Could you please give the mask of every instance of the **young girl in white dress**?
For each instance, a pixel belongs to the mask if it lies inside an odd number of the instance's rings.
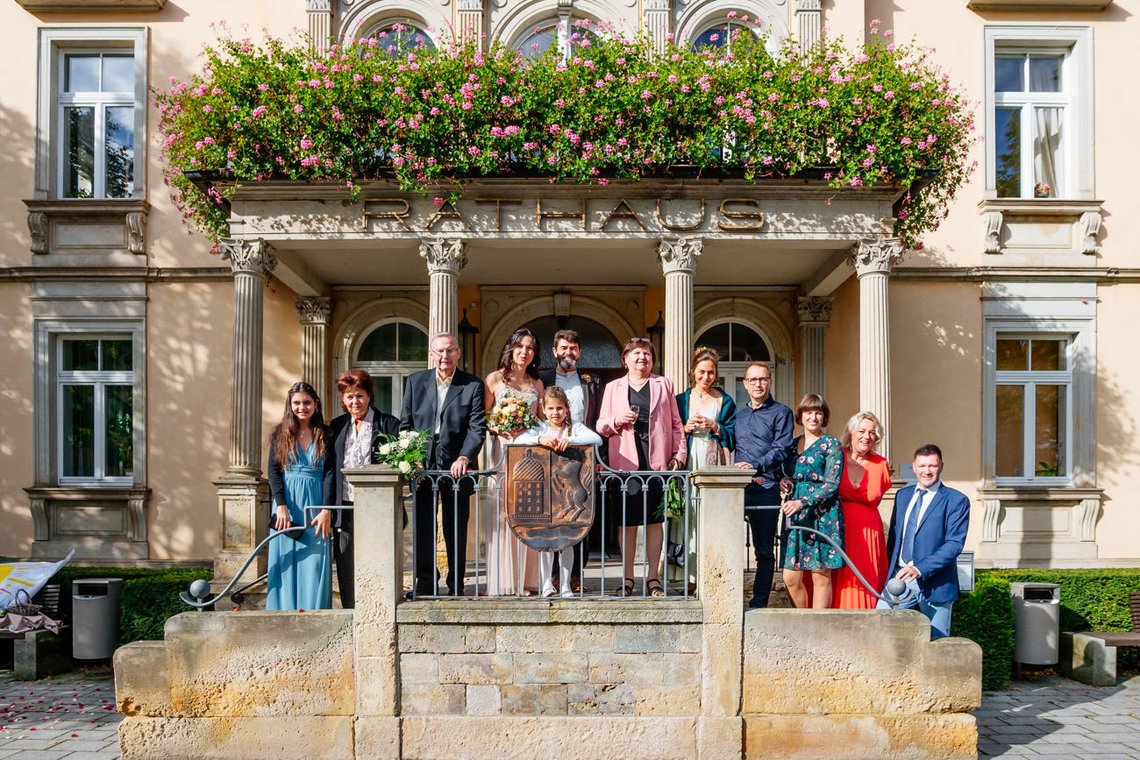
[[[569,401],[564,390],[556,385],[545,388],[542,398],[542,405],[546,420],[518,437],[515,442],[522,444],[539,444],[557,452],[565,452],[570,445],[601,445],[602,441],[599,435],[581,423],[571,423]],[[575,595],[571,588],[571,575],[573,568],[573,546],[560,551],[559,561],[561,597],[572,599]],[[554,551],[541,551],[539,555],[539,573],[543,583],[542,597],[553,597],[557,594],[552,580]]]

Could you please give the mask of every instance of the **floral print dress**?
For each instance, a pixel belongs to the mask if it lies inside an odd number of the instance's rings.
[[[824,435],[795,458],[793,476],[794,489],[788,500],[800,500],[805,506],[786,520],[786,527],[803,526],[817,530],[843,546],[844,531],[839,490],[844,468],[844,453],[839,441],[834,436]],[[843,560],[834,547],[816,536],[805,532],[786,529],[783,538],[783,568],[791,570],[813,570],[836,569],[843,566]],[[793,445],[797,450],[800,438]]]

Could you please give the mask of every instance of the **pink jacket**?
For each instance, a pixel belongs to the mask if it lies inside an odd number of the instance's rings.
[[[661,376],[650,375],[649,446],[649,467],[654,470],[666,470],[670,458],[676,458],[680,466],[686,462],[686,441],[671,381]],[[608,465],[615,470],[638,470],[638,461],[635,436],[632,426],[616,429],[615,418],[629,411],[629,381],[627,375],[606,384],[597,422],[597,431],[608,440]]]

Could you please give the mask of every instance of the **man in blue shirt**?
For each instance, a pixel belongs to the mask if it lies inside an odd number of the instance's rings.
[[[775,566],[774,546],[779,514],[780,496],[779,487],[785,461],[790,457],[794,429],[793,414],[790,408],[771,398],[772,383],[771,368],[764,362],[754,362],[745,369],[744,383],[750,402],[738,408],[736,420],[737,446],[735,456],[737,468],[756,470],[756,475],[745,491],[745,516],[750,526],[756,561],[756,572],[749,608],[767,608]]]

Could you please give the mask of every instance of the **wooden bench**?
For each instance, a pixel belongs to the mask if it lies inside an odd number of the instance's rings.
[[[13,649],[13,676],[19,680],[34,680],[68,671],[72,667],[70,631],[66,625],[61,625],[58,634],[45,629],[15,633],[0,630],[0,639],[12,640]],[[43,587],[32,600],[42,607],[45,614],[56,620],[60,620],[61,588],[57,583]]]
[[[1116,684],[1117,673],[1116,652],[1118,647],[1140,647],[1140,592],[1129,593],[1129,603],[1131,622],[1131,632],[1087,632],[1063,633],[1061,637],[1060,663],[1062,674],[1081,682],[1096,686],[1112,686]]]

